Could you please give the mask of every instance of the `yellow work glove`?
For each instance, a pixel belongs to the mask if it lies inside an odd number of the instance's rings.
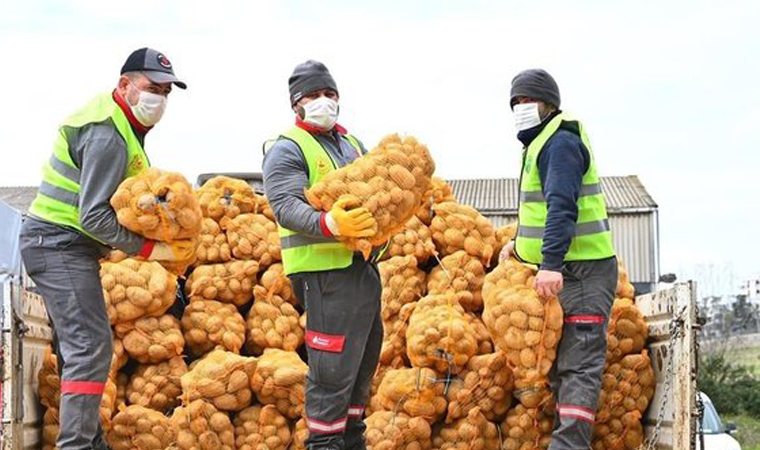
[[[185,261],[193,257],[196,244],[193,240],[188,239],[184,240],[177,240],[170,243],[160,242],[156,242],[152,251],[147,259],[154,261]]]
[[[333,235],[338,236],[360,238],[365,238],[374,236],[376,232],[376,222],[369,210],[363,207],[356,207],[359,203],[358,199],[349,197],[344,197],[335,202],[332,208],[325,218],[325,222]]]

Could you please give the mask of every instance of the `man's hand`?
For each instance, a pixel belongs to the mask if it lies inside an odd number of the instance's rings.
[[[545,270],[539,270],[535,279],[535,288],[539,297],[543,299],[546,299],[557,296],[563,288],[563,276],[561,272]]]
[[[335,203],[325,219],[327,225],[333,235],[338,236],[361,238],[365,238],[374,236],[376,232],[376,222],[369,210],[363,207],[357,207],[360,201],[355,197],[343,197]]]
[[[156,242],[152,251],[147,259],[154,261],[186,261],[193,257],[195,250],[196,242],[187,238],[186,240],[177,240],[170,243],[160,242]]]
[[[514,241],[510,241],[508,244],[503,247],[499,255],[499,262],[507,260],[511,257],[513,256],[514,248]]]

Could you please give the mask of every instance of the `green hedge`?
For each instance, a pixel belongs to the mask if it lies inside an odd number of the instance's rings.
[[[698,384],[699,389],[708,395],[720,414],[746,414],[760,419],[760,381],[748,367],[742,365],[729,362],[723,353],[703,355],[700,362]]]

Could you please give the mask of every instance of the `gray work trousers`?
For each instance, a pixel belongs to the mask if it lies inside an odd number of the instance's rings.
[[[371,382],[377,367],[383,338],[383,327],[380,313],[381,297],[381,282],[376,264],[356,256],[351,266],[345,269],[294,274],[290,276],[296,295],[307,311],[307,328],[305,340],[309,367],[306,386],[305,413],[310,434],[306,443],[308,449],[362,450],[366,448],[363,434],[366,427],[363,422],[364,409],[369,399]]]
[[[607,260],[567,262],[563,270],[564,286],[559,296],[564,315],[564,325],[555,363],[550,374],[552,387],[557,401],[554,429],[549,450],[589,450],[591,441],[594,421],[605,363],[607,341],[606,334],[608,321],[617,285],[617,262],[615,257]]]
[[[29,218],[24,221],[20,234],[21,255],[28,274],[35,283],[44,300],[58,344],[55,350],[59,358],[59,373],[61,381],[60,432],[57,441],[57,448],[63,450],[106,449],[99,414],[99,406],[111,363],[113,345],[110,325],[104,301],[99,274],[99,262],[103,247],[91,239],[74,231],[52,224]]]

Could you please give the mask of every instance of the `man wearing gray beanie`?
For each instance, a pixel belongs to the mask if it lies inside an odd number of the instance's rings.
[[[370,212],[341,197],[327,214],[315,209],[306,201],[304,191],[333,171],[350,163],[366,152],[362,144],[337,123],[339,95],[336,83],[325,64],[310,60],[297,66],[289,79],[290,104],[295,116],[295,125],[280,135],[266,152],[263,167],[265,190],[279,226],[284,269],[302,306],[308,311],[305,340],[309,369],[306,384],[305,417],[309,431],[307,449],[344,450],[365,450],[363,412],[369,399],[371,384],[379,359],[383,336],[383,328],[380,314],[381,286],[378,268],[375,259],[368,261],[348,248],[335,237],[368,237],[373,235],[376,224]]]
[[[564,325],[555,363],[550,374],[552,390],[557,402],[554,431],[551,437],[550,450],[573,450],[590,448],[593,428],[606,356],[606,330],[617,283],[617,263],[608,221],[606,206],[589,139],[582,124],[560,109],[560,93],[555,79],[543,69],[531,69],[520,72],[512,81],[510,102],[514,115],[517,137],[524,146],[520,189],[518,237],[502,251],[501,260],[511,257],[540,266],[535,282],[536,291],[541,298],[559,297],[564,315]]]

